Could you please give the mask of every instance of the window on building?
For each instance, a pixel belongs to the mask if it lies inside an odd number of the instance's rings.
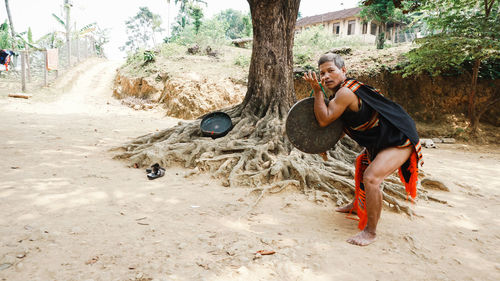
[[[355,30],[355,21],[350,21],[349,20],[348,25],[347,35],[351,35],[354,34]]]
[[[336,23],[334,24],[333,25],[333,34],[335,35],[339,35],[340,33],[340,23]]]
[[[376,35],[377,27],[377,25],[373,23],[372,22],[371,27],[370,34],[375,35]]]
[[[367,34],[368,23],[367,25],[367,23],[363,23],[362,32],[362,34]]]

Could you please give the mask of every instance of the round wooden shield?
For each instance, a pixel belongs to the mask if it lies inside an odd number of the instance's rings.
[[[301,100],[292,106],[288,113],[286,124],[286,133],[291,143],[298,149],[307,153],[321,153],[333,148],[340,138],[343,132],[343,123],[339,118],[326,127],[320,127],[314,114],[314,98],[310,97]]]

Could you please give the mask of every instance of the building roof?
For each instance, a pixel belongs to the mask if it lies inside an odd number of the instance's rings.
[[[361,10],[360,6],[354,8],[346,9],[322,14],[308,17],[300,18],[302,19],[297,20],[296,25],[296,27],[300,27],[305,26],[316,24],[324,22],[327,22],[335,20],[340,19],[351,17],[358,15]]]

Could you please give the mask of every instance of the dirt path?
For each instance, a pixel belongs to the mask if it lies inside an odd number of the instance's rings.
[[[424,172],[428,175],[441,179],[451,188],[451,192],[433,191],[434,195],[447,201],[446,205],[421,200],[413,207],[419,216],[412,219],[387,211],[383,212],[379,227],[379,242],[364,248],[348,245],[345,240],[356,233],[356,223],[334,212],[335,205],[319,194],[307,196],[293,190],[266,197],[255,207],[251,208],[255,199],[246,188],[224,188],[204,173],[184,177],[191,171],[181,168],[169,167],[165,177],[149,182],[144,171],[127,167],[126,163],[113,160],[109,149],[137,136],[176,124],[177,120],[165,117],[161,112],[134,111],[111,97],[111,83],[117,63],[103,61],[95,61],[80,67],[85,71],[73,81],[73,90],[56,97],[35,96],[33,100],[0,99],[0,261],[0,280],[500,280],[500,178],[500,151],[498,147],[479,150],[458,145],[425,151],[426,161]],[[274,250],[277,254],[258,257],[254,254],[259,250]]]

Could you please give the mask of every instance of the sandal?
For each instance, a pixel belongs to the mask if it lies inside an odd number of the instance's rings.
[[[158,165],[160,164],[156,163],[150,167],[153,169],[146,169],[146,172],[148,172],[147,176],[149,180],[151,180],[164,176],[165,172],[165,169]]]

